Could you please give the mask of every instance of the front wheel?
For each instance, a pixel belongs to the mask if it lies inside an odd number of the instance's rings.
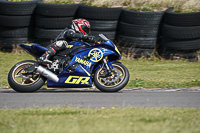
[[[30,60],[26,60],[21,62],[20,62],[13,66],[8,75],[8,82],[9,84],[15,91],[20,92],[34,92],[41,88],[45,82],[46,80],[45,78],[38,73],[27,74],[24,70],[25,66],[30,66],[34,65],[35,61]]]
[[[123,65],[120,63],[113,63],[112,66],[113,64],[112,75],[110,76],[102,76],[102,74],[103,74],[105,70],[101,68],[98,68],[95,73],[94,76],[94,83],[96,87],[100,90],[104,92],[116,92],[124,88],[128,82],[129,80],[129,72],[127,68]]]

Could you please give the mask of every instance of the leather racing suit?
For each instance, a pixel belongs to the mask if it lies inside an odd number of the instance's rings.
[[[80,41],[84,41],[89,43],[93,43],[95,42],[95,38],[94,36],[90,36],[84,35],[75,31],[76,30],[65,28],[56,38],[53,42],[53,43],[48,46],[47,45],[47,50],[42,56],[38,58],[38,62],[42,63],[42,62],[46,63],[44,62],[49,62],[49,59],[54,56],[54,55],[60,51],[61,51],[67,48],[68,42],[74,41],[75,40]]]

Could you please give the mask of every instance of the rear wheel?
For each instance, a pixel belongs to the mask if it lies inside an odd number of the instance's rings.
[[[20,92],[34,92],[41,88],[45,82],[46,79],[38,73],[35,72],[31,74],[26,74],[24,70],[25,66],[30,66],[34,65],[35,61],[28,60],[17,63],[15,66],[13,66],[8,75],[8,82],[9,84],[15,91]]]
[[[113,64],[112,75],[110,76],[103,76],[105,70],[101,68],[98,68],[96,72],[95,71],[94,79],[94,83],[96,87],[100,90],[104,92],[116,92],[124,88],[128,82],[129,80],[129,74],[128,70],[125,66],[120,63],[113,63],[112,66]]]

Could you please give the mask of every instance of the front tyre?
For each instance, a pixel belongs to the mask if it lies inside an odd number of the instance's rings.
[[[101,91],[106,92],[116,92],[124,88],[128,82],[129,80],[129,72],[127,68],[123,65],[120,63],[113,63],[112,66],[113,64],[112,75],[110,76],[102,77],[102,73],[103,74],[105,70],[101,68],[98,68],[95,73],[94,76],[94,83],[97,88]]]
[[[15,91],[20,92],[34,92],[41,88],[45,82],[46,80],[45,78],[38,73],[27,74],[24,70],[25,66],[31,66],[35,64],[37,62],[30,60],[26,60],[21,62],[20,62],[13,66],[8,75],[8,82],[9,84]]]

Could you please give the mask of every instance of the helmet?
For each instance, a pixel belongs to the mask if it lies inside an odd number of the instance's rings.
[[[83,19],[75,19],[73,20],[72,21],[72,29],[76,31],[77,32],[79,32],[83,34],[84,35],[89,35],[90,29],[90,24],[87,20]]]

